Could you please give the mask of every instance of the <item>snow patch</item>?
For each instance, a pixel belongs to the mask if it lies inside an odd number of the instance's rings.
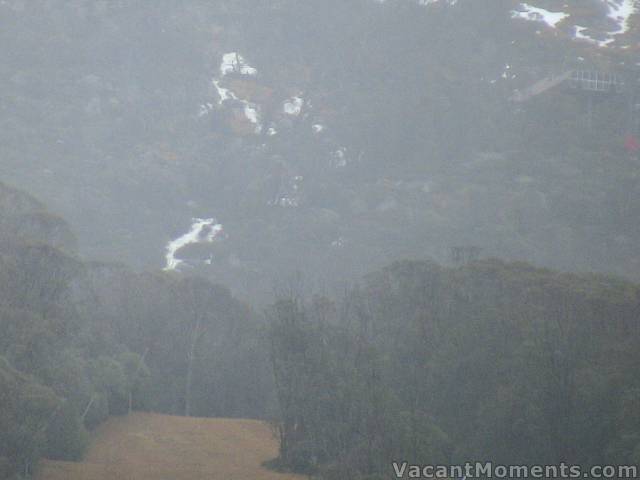
[[[512,73],[512,68],[510,64],[505,64],[502,74],[500,76],[501,78],[506,80],[509,79],[515,79],[517,76],[517,74]],[[494,82],[491,83],[495,83],[495,80]]]
[[[609,32],[609,35],[617,35],[626,33],[629,29],[629,18],[636,13],[636,0],[603,0],[609,9],[607,16],[616,22],[618,26],[617,30],[613,32]]]
[[[259,119],[257,107],[249,102],[243,101],[244,105],[244,113],[247,119],[252,123],[256,125],[256,133],[260,133],[262,127],[259,122]]]
[[[283,109],[285,113],[290,115],[297,116],[301,113],[304,102],[302,98],[296,96],[289,99],[284,103]]]
[[[218,106],[222,106],[225,101],[232,100],[242,103],[243,112],[248,121],[255,125],[255,133],[258,134],[262,131],[262,126],[260,122],[259,107],[255,104],[240,98],[231,90],[221,85],[221,79],[230,72],[238,72],[245,75],[257,75],[257,70],[246,63],[245,59],[241,55],[236,52],[231,52],[223,55],[222,61],[220,66],[221,78],[213,78],[211,82],[217,92],[218,98]],[[201,105],[198,113],[198,117],[202,117],[208,115],[213,109],[213,103],[206,103]]]
[[[209,112],[213,110],[213,104],[209,102],[206,103],[201,105],[200,106],[198,114],[198,117],[202,117],[208,114]]]
[[[238,97],[230,90],[220,86],[220,81],[217,79],[212,79],[212,83],[215,87],[219,97],[218,104],[221,105],[226,100],[230,99],[234,100],[238,100]]]
[[[212,218],[204,219],[198,218],[194,218],[189,232],[171,241],[167,244],[165,258],[166,262],[165,271],[177,270],[180,265],[185,262],[175,256],[180,249],[190,244],[207,243],[211,243],[219,236],[223,229],[222,225],[218,223]]]
[[[599,35],[593,35],[587,32],[594,30],[587,27],[579,25],[574,25],[574,39],[583,40],[601,47],[606,47],[615,42],[617,36],[622,35],[628,32],[630,28],[629,22],[631,16],[638,13],[638,9],[636,0],[601,0],[605,5],[607,9],[607,17],[615,23],[615,29],[606,32],[596,31]],[[623,46],[620,48],[628,48],[628,46]]]
[[[344,247],[345,241],[345,239],[341,236],[331,242],[331,247],[334,248],[340,248]]]
[[[516,11],[518,10],[511,11],[511,18],[518,18],[530,21],[536,21],[545,23],[549,27],[554,28],[570,15],[563,12],[554,12],[541,8],[535,7],[525,3],[521,3],[520,7],[523,11]]]
[[[575,30],[574,37],[579,40],[583,40],[597,45],[601,47],[605,47],[606,46],[614,40],[610,38],[604,40],[598,40],[584,33],[584,31],[588,30],[587,27],[577,25],[574,26]]]
[[[336,150],[331,153],[332,163],[335,168],[343,168],[347,166],[348,162],[346,156],[346,148],[343,147]]]
[[[229,73],[236,72],[245,75],[249,75],[254,76],[258,74],[257,69],[247,64],[246,60],[238,52],[230,52],[225,54],[224,53],[220,69],[221,75],[224,76]]]

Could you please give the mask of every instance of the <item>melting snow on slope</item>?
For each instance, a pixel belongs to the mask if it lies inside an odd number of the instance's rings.
[[[637,13],[636,0],[602,0],[608,8],[607,17],[616,22],[616,29],[605,33],[606,38],[601,41],[584,32],[589,28],[575,24],[575,38],[593,43],[601,47],[607,46],[615,41],[615,36],[625,34],[629,29],[629,20],[631,16]]]
[[[597,45],[603,48],[615,40],[612,38],[608,38],[604,40],[598,40],[592,37],[585,33],[584,32],[589,28],[579,25],[575,25],[575,30],[574,37],[580,40],[584,40]]]
[[[592,42],[599,43],[598,42],[587,35],[583,33],[588,28],[583,26],[577,25],[574,26],[575,30],[575,34],[574,35],[576,39],[584,40]]]
[[[231,52],[223,55],[222,61],[220,66],[221,78],[213,78],[212,83],[218,95],[218,105],[220,106],[227,100],[232,100],[240,102],[243,108],[243,112],[245,116],[251,123],[255,125],[255,133],[261,133],[262,127],[260,120],[259,107],[255,104],[246,100],[239,98],[234,92],[227,88],[221,86],[221,79],[229,73],[236,72],[245,75],[249,75],[253,76],[257,75],[257,70],[253,67],[247,64],[246,60],[238,52]],[[213,109],[213,104],[209,103],[201,105],[198,113],[198,117],[202,117],[210,113]]]
[[[346,156],[346,148],[343,147],[336,150],[331,153],[332,161],[332,165],[336,168],[343,168],[347,166],[348,162]]]
[[[335,240],[331,242],[331,247],[334,248],[340,248],[344,247],[345,241],[345,239],[341,236]]]
[[[213,111],[213,104],[209,102],[206,103],[201,105],[198,113],[198,117],[201,117],[207,115],[212,109]]]
[[[285,113],[290,115],[297,116],[301,113],[304,102],[302,98],[298,97],[292,97],[285,102],[283,108]]]
[[[210,218],[206,219],[194,218],[189,232],[171,241],[167,245],[165,258],[167,263],[163,270],[175,270],[184,262],[175,256],[180,249],[190,244],[207,243],[212,243],[217,236],[222,232],[223,228],[221,224],[216,223],[216,219]]]
[[[226,99],[238,100],[237,96],[230,90],[220,86],[220,80],[214,79],[212,83],[216,89],[219,97],[218,104],[221,105]]]
[[[613,20],[618,24],[618,29],[614,32],[610,32],[609,35],[616,35],[626,33],[629,29],[629,20],[630,16],[636,13],[636,0],[603,0],[609,9],[607,16]]]
[[[258,70],[248,64],[245,60],[239,53],[235,52],[231,52],[223,55],[223,59],[220,67],[221,75],[223,76],[229,73],[233,72],[237,72],[241,74],[248,75],[256,75]]]
[[[570,15],[563,12],[554,12],[541,8],[535,7],[525,3],[521,3],[520,7],[523,11],[511,11],[511,18],[519,18],[532,21],[540,21],[552,28],[554,28],[562,21]]]
[[[517,74],[512,73],[511,65],[507,64],[505,64],[502,74],[500,75],[502,79],[515,79],[517,76]],[[492,81],[489,83],[496,83],[496,81]]]
[[[262,130],[262,126],[259,121],[258,107],[253,104],[249,103],[250,102],[243,101],[244,105],[244,113],[246,117],[249,121],[255,125],[255,132],[259,134]]]

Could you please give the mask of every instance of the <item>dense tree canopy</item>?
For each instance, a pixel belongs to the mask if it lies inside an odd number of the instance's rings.
[[[247,306],[234,299],[227,289],[201,279],[168,274],[136,274],[119,265],[84,263],[70,250],[63,252],[56,236],[43,235],[41,225],[57,224],[60,230],[68,231],[66,224],[45,212],[42,206],[28,195],[0,185],[0,197],[5,199],[0,219],[9,211],[12,216],[4,224],[0,253],[0,465],[2,477],[16,472],[29,476],[41,455],[54,459],[79,460],[87,444],[87,429],[92,429],[111,415],[125,414],[133,409],[204,416],[267,417],[271,408],[271,380],[257,317]],[[25,220],[33,226],[27,233],[23,227]]]
[[[115,0],[2,0],[0,14],[0,176],[16,188],[0,183],[0,478],[31,475],[40,457],[77,461],[83,455],[90,431],[112,416],[140,409],[176,415],[246,417],[271,420],[281,446],[274,467],[315,474],[328,480],[387,478],[392,459],[406,458],[416,463],[459,462],[485,458],[504,463],[640,463],[640,378],[637,373],[640,260],[640,161],[633,143],[640,134],[637,11],[626,32],[615,31],[618,0],[567,0],[561,4],[568,18],[554,27],[539,16],[522,15],[527,4],[514,0],[159,0],[152,2]],[[624,89],[595,93],[561,84],[525,103],[513,99],[540,81],[580,70],[620,76]],[[221,226],[173,252],[183,270],[162,272],[171,245],[194,217]],[[294,294],[272,294],[295,273],[309,283]],[[482,253],[483,260],[449,257],[456,247]],[[610,30],[611,43],[575,37]],[[552,9],[559,2],[530,1]]]
[[[280,299],[271,310],[272,355],[281,415],[279,426],[282,464],[303,471],[319,471],[329,478],[379,474],[388,479],[393,459],[407,459],[416,464],[455,463],[487,459],[502,464],[604,464],[637,462],[638,446],[633,417],[624,420],[638,393],[637,353],[639,286],[602,276],[562,274],[521,264],[490,260],[454,270],[423,262],[402,262],[370,275],[362,288],[353,291],[330,309],[322,298],[308,302],[292,297]]]

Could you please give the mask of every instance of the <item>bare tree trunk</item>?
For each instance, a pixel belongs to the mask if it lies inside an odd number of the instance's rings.
[[[196,317],[196,324],[192,332],[190,346],[188,354],[188,359],[185,392],[185,416],[191,416],[192,406],[192,394],[193,372],[195,354],[197,342],[200,336],[200,325],[201,323],[199,314]]]
[[[147,347],[143,353],[143,354],[139,361],[133,376],[129,390],[128,399],[128,414],[131,414],[132,410],[133,390],[138,373],[144,362],[146,356],[149,351],[149,347]]]
[[[83,422],[90,409],[92,405],[95,400],[95,395],[91,395],[93,396],[91,397],[81,416],[81,420],[82,418]]]

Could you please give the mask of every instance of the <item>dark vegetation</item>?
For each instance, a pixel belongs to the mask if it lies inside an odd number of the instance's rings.
[[[281,299],[270,309],[272,357],[281,414],[279,429],[281,449],[280,465],[332,479],[393,478],[392,460],[408,460],[420,464],[458,464],[489,459],[497,464],[637,464],[640,460],[640,442],[637,409],[640,398],[638,363],[640,287],[600,275],[575,275],[537,269],[529,265],[490,260],[451,270],[428,262],[400,262],[369,276],[363,287],[350,292],[338,304],[319,297],[307,302],[293,296]]]
[[[638,78],[633,49],[606,54],[568,41],[534,23],[512,21],[508,12],[516,2],[461,0],[451,7],[443,1],[426,8],[410,0],[249,0],[172,2],[49,0],[44,2],[0,1],[0,174],[4,180],[36,195],[74,227],[23,192],[0,185],[0,476],[30,475],[40,458],[81,459],[90,431],[107,418],[134,409],[195,416],[253,417],[272,420],[281,444],[277,467],[316,474],[327,480],[377,478],[388,475],[391,458],[430,463],[490,459],[497,463],[640,463],[639,286],[625,280],[593,274],[561,273],[507,260],[522,259],[561,270],[613,272],[640,281],[640,161],[623,147],[625,136],[639,131],[630,109],[639,92],[593,98],[560,88],[523,105],[508,102],[512,91],[577,63]],[[210,82],[218,74],[222,53],[240,51],[260,73],[255,79],[229,75],[253,96],[262,96],[263,122],[275,121],[279,135],[247,135],[233,124],[233,104],[198,118],[202,102],[218,103]],[[158,272],[166,242],[184,229],[192,216],[219,218],[227,236],[214,244],[194,247],[191,275]],[[363,283],[340,296],[270,295],[272,284],[299,269],[322,294],[357,278]],[[455,269],[423,260],[429,256],[444,264],[451,245],[480,246],[488,259]],[[274,195],[299,176],[297,208],[281,208],[273,204]],[[308,102],[301,117],[282,119],[282,101],[300,93]],[[271,304],[265,318],[218,284],[225,284],[254,305]],[[567,5],[586,9],[591,0],[569,1]],[[344,149],[344,164],[334,164],[337,149]],[[316,122],[327,127],[321,137],[312,132]],[[507,64],[514,77],[502,78]],[[420,259],[391,264],[397,258]]]
[[[71,223],[78,236],[80,252],[87,258],[122,262],[135,268],[161,268],[166,241],[187,230],[191,217],[216,217],[229,236],[211,247],[215,263],[193,262],[201,275],[227,285],[252,303],[267,304],[273,282],[297,269],[319,288],[334,286],[336,279],[354,279],[399,258],[432,258],[445,263],[451,245],[475,243],[490,256],[524,260],[562,270],[614,272],[639,281],[640,261],[640,162],[623,151],[624,136],[638,126],[629,121],[628,107],[635,102],[626,95],[595,98],[591,126],[588,121],[588,96],[558,89],[523,105],[508,101],[514,90],[576,65],[637,76],[633,49],[604,51],[571,41],[540,23],[512,20],[509,11],[519,3],[514,0],[438,2],[425,8],[412,0],[350,0],[157,1],[151,9],[146,2],[51,0],[43,3],[8,0],[1,6],[0,59],[0,173],[5,181],[38,196]],[[261,135],[248,135],[233,129],[234,102],[220,106],[210,80],[218,75],[223,53],[239,51],[258,71],[257,78],[234,78],[260,104],[265,125]],[[299,175],[298,208],[281,208],[272,204],[282,185]],[[566,10],[578,15],[602,13],[601,0],[568,0]],[[293,94],[308,100],[299,118],[283,116],[282,103]],[[217,107],[208,115],[198,118],[198,108],[207,101]],[[345,148],[344,166],[336,165],[332,153]],[[312,131],[314,123],[327,127],[319,136]],[[270,120],[279,134],[266,135]]]
[[[14,473],[31,474],[39,457],[68,460],[80,459],[87,444],[87,432],[112,415],[126,414],[130,408],[185,415],[265,418],[270,407],[271,387],[265,344],[260,341],[262,329],[250,308],[234,299],[226,289],[200,279],[167,274],[136,274],[121,266],[80,262],[74,252],[73,236],[63,221],[47,213],[39,202],[18,191],[0,184],[0,222],[3,226],[0,253],[0,463],[2,478]]]
[[[307,300],[295,293],[280,295],[267,311],[266,322],[220,287],[198,278],[167,273],[134,273],[121,266],[82,262],[74,255],[73,237],[62,221],[50,216],[32,197],[2,186],[3,236],[0,272],[0,382],[0,456],[5,474],[29,474],[41,456],[57,459],[80,460],[87,443],[87,432],[112,415],[126,414],[131,408],[184,415],[264,418],[272,421],[281,446],[275,466],[332,479],[387,478],[392,459],[409,458],[413,462],[456,462],[488,458],[501,463],[637,463],[640,444],[637,410],[640,388],[637,372],[639,331],[640,286],[599,274],[569,274],[535,268],[527,264],[488,260],[450,269],[426,261],[400,262],[367,276],[362,286],[349,289],[341,300],[317,296]],[[47,244],[52,224],[62,240],[57,247]],[[32,221],[28,236],[23,226]]]

